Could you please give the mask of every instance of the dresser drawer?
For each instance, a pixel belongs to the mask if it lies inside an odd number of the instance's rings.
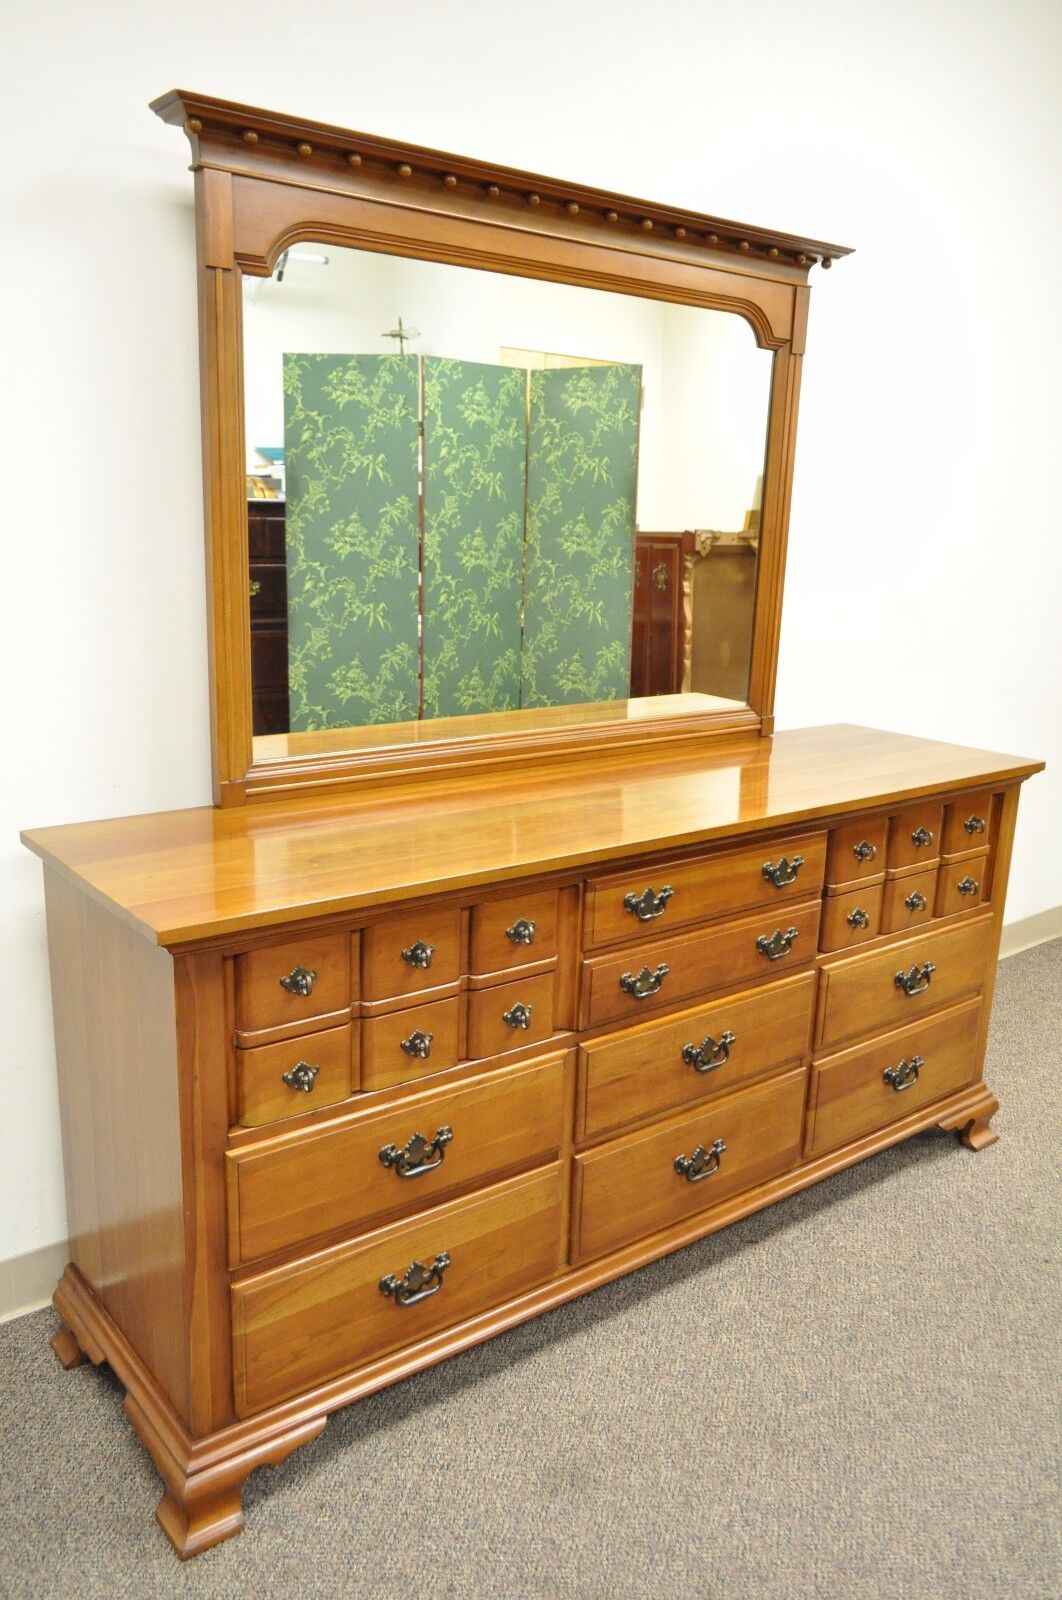
[[[826,866],[826,882],[830,885],[851,883],[880,876],[884,867],[888,824],[887,816],[877,816],[843,824],[830,832]]]
[[[585,923],[587,946],[643,939],[656,923],[662,928],[707,919],[745,909],[806,899],[820,891],[823,882],[826,834],[805,834],[768,844],[760,842],[699,857],[590,879],[587,884]]]
[[[825,962],[820,973],[820,993],[817,1035],[820,1051],[863,1035],[899,1028],[923,1013],[936,1010],[981,991],[992,939],[992,919],[987,915],[974,921],[913,936],[884,949],[835,963]],[[905,977],[914,992],[907,992],[897,979]],[[933,970],[924,973],[927,962]]]
[[[290,1026],[348,1009],[352,999],[352,937],[348,932],[307,933],[283,942],[260,946],[235,958],[236,1029],[250,1033],[278,1026]],[[357,935],[353,937],[353,957],[356,962]]]
[[[358,1087],[358,1037],[356,1027],[347,1026],[315,1032],[294,1039],[236,1052],[238,1120],[242,1126],[259,1126],[343,1101]]]
[[[589,1260],[711,1208],[723,1200],[788,1169],[799,1157],[806,1084],[806,1070],[801,1068],[715,1101],[699,1109],[577,1156],[578,1261]]]
[[[939,802],[919,802],[895,813],[890,820],[887,866],[892,870],[918,865],[922,866],[938,859],[940,854],[943,808]]]
[[[444,906],[406,912],[386,919],[365,929],[362,936],[362,990],[364,998],[369,1002],[412,995],[456,981],[461,973],[461,909]]]
[[[638,1025],[583,1045],[580,1051],[579,1139],[594,1139],[621,1127],[730,1090],[744,1081],[797,1060],[808,1050],[816,976],[805,973],[658,1021]]]
[[[976,999],[887,1036],[817,1063],[812,1070],[805,1154],[813,1157],[865,1136],[975,1081],[980,1000]]]
[[[227,1153],[231,1262],[234,1266],[339,1230],[359,1233],[378,1223],[425,1209],[458,1189],[552,1157],[562,1144],[564,1054],[558,1052],[544,1059],[494,1071],[444,1091],[412,1095],[382,1110],[356,1112],[338,1124],[305,1130]],[[427,1149],[410,1147],[417,1133],[427,1142]]]
[[[882,933],[904,932],[933,919],[938,868],[934,864],[927,869],[887,876],[884,891],[882,925]]]
[[[367,1091],[379,1090],[450,1069],[461,1059],[460,1037],[461,999],[457,996],[367,1018],[362,1021],[361,1062],[361,1087]]]
[[[582,993],[583,1026],[595,1026],[626,1018],[640,1019],[647,1011],[698,996],[702,992],[781,972],[813,960],[816,952],[821,901],[785,909],[779,917],[765,911],[738,921],[633,946],[627,952],[584,959]],[[780,953],[774,959],[759,946],[759,940]],[[780,936],[775,946],[768,944],[775,935]]]
[[[881,931],[881,916],[884,881],[862,884],[824,897],[819,944],[821,950],[829,952],[863,943],[876,937]]]
[[[944,811],[942,850],[947,855],[987,847],[991,840],[993,820],[993,799],[991,791],[979,791],[947,805]]]
[[[475,990],[469,993],[466,1056],[474,1061],[547,1040],[553,1033],[554,974],[550,972]]]
[[[556,1165],[431,1210],[419,1219],[382,1230],[368,1240],[323,1251],[304,1261],[255,1276],[232,1287],[232,1308],[235,1405],[239,1416],[247,1415],[457,1324],[552,1277],[560,1267],[563,1181]]]
[[[988,859],[985,853],[958,861],[942,864],[938,874],[935,914],[939,917],[945,917],[977,907],[985,897],[987,886],[987,874]]]
[[[492,973],[554,957],[557,949],[557,891],[552,889],[520,893],[474,906],[471,912],[470,970],[476,974]]]

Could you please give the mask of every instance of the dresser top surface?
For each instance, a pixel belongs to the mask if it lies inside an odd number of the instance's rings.
[[[170,947],[392,902],[758,832],[939,793],[1029,777],[1043,762],[849,725],[831,725],[758,737],[717,740],[695,756],[537,774],[515,773],[427,791],[383,790],[367,796],[336,793],[227,809],[205,807],[26,831],[22,841],[48,864],[129,921],[154,942]]]

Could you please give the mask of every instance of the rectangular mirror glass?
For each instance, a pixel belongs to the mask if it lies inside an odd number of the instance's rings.
[[[612,707],[617,717],[660,716],[670,702],[698,711],[744,705],[747,695],[772,359],[739,314],[307,241],[284,252],[271,277],[242,280],[253,715],[256,759],[286,756],[307,733],[327,734],[327,747],[461,736],[461,718],[478,717],[477,732],[510,724],[514,712],[578,723],[581,706]]]

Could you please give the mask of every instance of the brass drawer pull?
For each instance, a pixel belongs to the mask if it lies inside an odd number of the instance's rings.
[[[862,861],[871,861],[875,859],[877,854],[877,848],[867,840],[862,840],[853,847],[853,852],[857,860]]]
[[[699,1073],[706,1073],[724,1065],[730,1060],[730,1047],[737,1041],[734,1033],[728,1030],[721,1035],[718,1042],[709,1034],[699,1047],[690,1042],[682,1048],[682,1059]]]
[[[790,862],[785,856],[781,857],[777,865],[769,861],[764,863],[762,867],[763,878],[778,889],[788,886],[796,881],[800,869],[805,863],[804,858],[797,853]]]
[[[410,1057],[422,1059],[429,1059],[434,1034],[416,1029],[408,1038],[400,1041],[400,1049]]]
[[[719,1137],[707,1151],[703,1145],[696,1146],[691,1156],[681,1155],[675,1159],[674,1168],[679,1175],[684,1176],[689,1183],[699,1182],[715,1174],[720,1168],[722,1155],[727,1149],[725,1141]]]
[[[298,964],[291,972],[279,979],[280,986],[289,993],[301,997],[311,996],[318,974],[317,970],[307,968]]]
[[[666,592],[668,587],[668,569],[666,563],[662,562],[653,569],[651,576],[654,583],[660,592]]]
[[[619,982],[622,991],[639,1001],[657,994],[670,970],[668,963],[661,963],[652,971],[645,965],[637,975],[627,972],[620,977]]]
[[[870,918],[868,913],[861,908],[856,907],[848,915],[846,920],[849,926],[855,929],[861,928],[865,929],[869,927],[870,923]]]
[[[798,936],[798,929],[791,927],[783,933],[779,928],[769,938],[764,935],[759,936],[756,942],[757,950],[769,960],[774,961],[781,959],[791,953],[795,941]]]
[[[392,1274],[380,1279],[379,1289],[382,1294],[389,1297],[393,1296],[396,1306],[401,1307],[411,1306],[439,1292],[443,1285],[443,1276],[451,1261],[449,1253],[441,1252],[435,1256],[429,1267],[416,1260],[406,1269],[405,1274],[400,1278]]]
[[[923,826],[921,826],[911,834],[911,838],[912,842],[918,849],[932,843],[934,837],[932,831]]]
[[[927,904],[927,900],[924,894],[916,890],[910,893],[906,898],[904,902],[905,907],[912,912],[923,910]]]
[[[291,1070],[282,1073],[282,1081],[291,1089],[307,1093],[312,1092],[320,1069],[318,1065],[312,1065],[300,1060]]]
[[[386,1167],[393,1170],[398,1178],[410,1179],[436,1170],[444,1162],[446,1148],[453,1138],[452,1127],[444,1126],[437,1130],[433,1140],[429,1142],[421,1133],[414,1133],[402,1149],[391,1143],[382,1147],[378,1153],[380,1162]]]
[[[421,969],[430,969],[436,946],[417,939],[409,948],[401,950],[401,958],[410,966]]]
[[[926,961],[920,968],[917,964],[913,964],[907,973],[897,972],[894,979],[895,986],[909,996],[919,995],[929,989],[932,974],[936,969],[932,962]]]
[[[923,1059],[918,1055],[914,1055],[909,1062],[905,1059],[901,1060],[896,1067],[886,1069],[883,1073],[883,1080],[892,1087],[895,1092],[900,1092],[913,1086],[918,1080],[920,1070],[925,1064]]]
[[[624,897],[623,904],[625,909],[640,921],[645,922],[659,918],[665,911],[674,891],[670,885],[665,885],[657,895],[649,885],[639,896],[630,891]]]
[[[249,582],[249,596],[251,599],[255,598],[260,594],[262,585],[260,580],[252,579]]]
[[[506,936],[512,943],[519,945],[531,945],[534,941],[537,926],[534,920],[520,918],[505,930]]]
[[[967,875],[957,885],[957,892],[962,895],[977,895],[980,891],[980,883]]]
[[[503,1020],[510,1028],[526,1030],[530,1028],[532,1017],[532,1006],[518,1001],[510,1009],[503,1012]]]
[[[965,819],[963,826],[969,835],[985,832],[986,824],[984,819],[976,815],[971,815]]]

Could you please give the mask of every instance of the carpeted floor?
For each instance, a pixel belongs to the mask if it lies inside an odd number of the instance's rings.
[[[1060,1344],[1057,1219],[1062,940],[1002,963],[986,1077],[1002,1100],[999,1144],[975,1156],[949,1135],[927,1134],[612,1286],[333,1417],[322,1439],[247,1484],[245,1534],[181,1567],[152,1519],[160,1483],[122,1414],[120,1389],[106,1369],[60,1370],[49,1350],[50,1309],[0,1327],[3,1442],[0,1499],[0,1594],[7,1600],[122,1600],[149,1596],[508,1600],[530,1597],[717,1597],[733,1600],[1035,1600],[1062,1594],[1057,1487]]]

